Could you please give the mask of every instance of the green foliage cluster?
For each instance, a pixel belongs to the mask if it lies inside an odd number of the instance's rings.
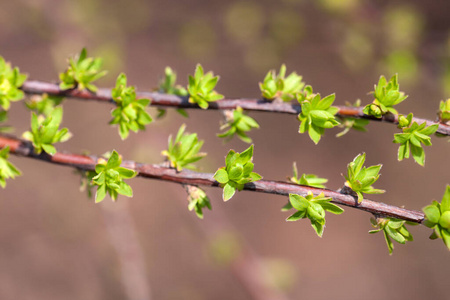
[[[349,187],[352,190],[356,193],[358,199],[358,203],[362,202],[363,198],[363,193],[372,194],[378,194],[383,193],[386,191],[378,189],[374,189],[371,185],[377,181],[380,175],[379,172],[382,166],[381,164],[368,167],[369,168],[363,167],[366,158],[366,154],[364,153],[355,157],[353,161],[348,164],[347,171],[345,186]]]
[[[268,100],[280,99],[285,102],[288,102],[296,98],[297,93],[301,92],[305,84],[302,80],[302,76],[298,76],[296,72],[291,73],[289,76],[285,77],[286,73],[286,66],[283,64],[280,69],[278,76],[275,70],[270,70],[265,77],[263,82],[259,83],[260,89],[262,93],[262,97]]]
[[[95,198],[95,203],[101,202],[105,197],[107,192],[109,194],[113,201],[116,201],[119,194],[129,197],[134,196],[131,187],[122,180],[132,178],[136,176],[137,172],[133,170],[121,167],[122,159],[116,151],[114,150],[107,161],[101,159],[99,163],[95,167],[96,175],[92,179],[92,184],[98,186]]]
[[[13,179],[17,176],[21,176],[21,173],[13,164],[8,161],[9,154],[9,150],[10,150],[9,146],[7,146],[2,149],[0,149],[0,186],[3,188],[7,187],[6,186],[6,179],[10,179],[9,178]]]
[[[398,151],[398,160],[400,161],[405,158],[409,158],[411,152],[414,159],[419,165],[423,166],[425,163],[425,153],[422,144],[426,146],[432,145],[430,136],[435,133],[438,128],[438,124],[427,126],[425,122],[419,125],[415,122],[412,122],[413,115],[411,112],[407,117],[401,116],[399,118],[399,127],[402,128],[403,133],[394,134],[394,143],[400,144]]]
[[[93,92],[97,92],[97,87],[91,83],[95,81],[106,75],[108,71],[100,71],[102,64],[102,58],[95,58],[87,57],[87,52],[84,47],[78,57],[69,58],[69,64],[68,68],[65,72],[60,74],[60,78],[61,82],[59,86],[62,90],[77,88],[80,90],[87,89]]]
[[[171,136],[169,136],[168,145],[168,149],[161,152],[161,154],[167,157],[170,162],[171,167],[176,168],[179,172],[184,168],[191,169],[195,169],[194,163],[206,156],[206,153],[200,152],[204,142],[203,140],[199,140],[196,133],[189,134],[185,132],[186,125],[184,124],[180,127],[174,141]]]
[[[127,87],[127,78],[125,74],[121,72],[116,81],[116,87],[112,91],[112,97],[117,106],[111,113],[113,117],[109,124],[118,124],[119,135],[123,141],[129,136],[129,130],[136,132],[140,130],[145,130],[145,126],[153,121],[150,115],[146,111],[146,107],[148,107],[150,103],[150,99],[137,99],[136,94],[135,87],[131,86]]]
[[[360,119],[349,117],[345,117],[347,118],[341,118],[341,123],[337,126],[344,129],[344,130],[336,135],[336,137],[341,137],[346,134],[352,129],[363,132],[367,131],[366,127],[369,123],[370,121],[366,119]],[[361,102],[359,98],[354,104],[352,104],[348,102],[346,102],[346,106],[353,107],[360,107]]]
[[[445,123],[450,121],[450,98],[445,101],[441,101],[440,103],[439,112],[439,118],[442,123]]]
[[[72,136],[68,129],[66,128],[59,130],[59,127],[62,121],[63,113],[62,107],[56,107],[47,117],[41,116],[43,115],[37,116],[33,111],[31,119],[31,131],[24,132],[22,136],[27,140],[31,141],[34,147],[35,152],[38,154],[44,151],[50,155],[53,155],[57,152],[53,144],[59,142],[64,142],[68,140]]]
[[[217,135],[218,137],[223,138],[231,139],[232,137],[236,135],[243,141],[247,143],[251,143],[252,139],[246,133],[255,128],[259,128],[259,124],[252,118],[246,115],[241,107],[238,107],[230,113],[226,115],[226,123],[219,128],[222,130],[229,129],[222,133]]]
[[[293,176],[289,178],[288,177],[289,181],[296,184],[310,186],[320,188],[325,188],[325,183],[329,180],[325,178],[321,178],[316,175],[312,174],[302,174],[301,177],[298,177],[298,172],[296,162],[294,162],[293,165]]]
[[[227,201],[232,198],[236,191],[237,190],[241,191],[246,183],[254,182],[262,179],[262,176],[254,172],[253,173],[254,165],[252,162],[254,145],[252,145],[241,153],[230,150],[225,158],[226,166],[218,169],[214,175],[214,179],[222,185],[223,189],[223,200]]]
[[[37,95],[32,96],[29,100],[25,102],[25,104],[29,110],[34,111],[38,114],[46,116],[50,115],[53,110],[54,110],[56,106],[60,105],[64,99],[63,97],[53,95],[49,95],[45,93],[41,96]]]
[[[213,102],[224,98],[224,96],[217,93],[214,89],[219,79],[219,76],[214,76],[212,72],[204,73],[203,67],[199,63],[196,68],[194,76],[189,75],[189,81],[187,89],[189,93],[189,102],[196,103],[199,107],[203,109],[207,109],[209,105],[209,102]]]
[[[203,208],[207,207],[210,211],[212,209],[211,205],[210,200],[206,194],[203,190],[196,186],[188,185],[190,186],[186,186],[186,187],[188,194],[188,208],[190,211],[194,210],[198,218],[203,219],[204,215],[203,214]]]
[[[24,95],[23,91],[19,89],[25,81],[28,76],[24,74],[21,74],[18,67],[12,68],[10,64],[5,62],[4,58],[0,56],[0,106],[5,110],[9,110],[10,106],[10,102],[14,102],[23,99]]]
[[[180,85],[176,84],[177,76],[175,72],[169,67],[165,67],[165,74],[164,78],[160,81],[159,85],[158,92],[163,93],[176,95],[182,97],[188,96],[188,92],[185,88]],[[158,107],[158,113],[157,117],[160,118],[166,114],[166,110]],[[175,110],[180,114],[185,117],[189,117],[187,113],[184,109],[179,108]]]
[[[404,245],[408,241],[413,241],[413,238],[411,234],[404,225],[407,222],[396,219],[386,218],[380,218],[376,219],[372,218],[371,220],[372,226],[379,229],[368,231],[372,234],[382,231],[384,235],[387,245],[390,254],[392,254],[394,247],[392,240]]]
[[[380,118],[384,115],[389,112],[393,114],[398,114],[397,110],[392,107],[398,104],[405,100],[408,96],[399,90],[398,77],[396,73],[388,82],[384,76],[381,76],[379,80],[378,85],[375,85],[374,96],[375,98],[372,104],[366,105],[363,111],[365,114]]]
[[[336,119],[334,115],[338,112],[338,108],[331,106],[335,99],[335,95],[332,94],[322,99],[319,93],[311,97],[307,97],[299,98],[299,102],[301,105],[301,113],[297,116],[301,123],[298,131],[301,133],[307,132],[316,145],[320,140],[326,128],[332,128],[340,124]]]
[[[424,225],[430,228],[435,229],[429,239],[436,239],[438,238],[443,239],[444,243],[450,251],[450,185],[447,185],[446,189],[443,196],[441,203],[433,201],[431,205],[426,206],[423,210],[425,214],[426,218]]]
[[[324,197],[324,193],[320,193],[317,197],[313,195],[312,192],[308,192],[308,195],[305,197],[295,194],[289,194],[289,199],[290,203],[284,207],[283,207],[282,211],[288,210],[292,208],[296,209],[297,211],[286,219],[288,221],[295,221],[306,218],[310,219],[312,227],[313,227],[319,237],[322,237],[325,225],[325,210],[334,214],[340,214],[344,212],[344,210],[338,206],[334,204],[330,203],[331,199],[330,197]]]

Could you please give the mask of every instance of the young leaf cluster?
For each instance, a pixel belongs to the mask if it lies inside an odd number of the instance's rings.
[[[7,146],[2,149],[0,149],[0,186],[3,188],[7,187],[6,186],[6,179],[10,179],[9,178],[13,179],[17,176],[21,176],[21,173],[13,164],[8,161],[9,154],[9,150],[10,150],[9,146]]]
[[[352,129],[363,132],[367,131],[366,127],[369,123],[370,121],[366,119],[361,119],[349,117],[344,117],[346,118],[341,118],[341,124],[337,125],[339,126],[337,127],[344,128],[344,130],[336,135],[336,137],[341,137],[347,133]],[[360,103],[361,101],[359,99],[353,104],[346,102],[346,106],[355,107],[360,107]]]
[[[398,114],[397,110],[392,107],[398,104],[405,100],[408,96],[399,90],[398,78],[398,74],[395,74],[388,82],[384,76],[381,76],[379,80],[378,85],[375,85],[374,94],[375,99],[372,104],[366,105],[363,111],[366,115],[370,115],[379,118],[389,112],[393,114]]]
[[[232,198],[236,191],[237,190],[241,191],[246,183],[254,182],[263,178],[261,176],[253,171],[254,165],[252,162],[253,152],[254,148],[252,144],[249,148],[240,153],[230,150],[226,157],[226,166],[218,169],[214,175],[214,179],[220,183],[223,188],[223,200],[227,201]]]
[[[302,174],[300,178],[298,176],[298,172],[296,164],[294,161],[293,166],[293,177],[289,177],[289,181],[296,184],[310,186],[320,188],[325,188],[324,182],[325,183],[329,181],[325,178],[321,178],[316,175],[312,174]]]
[[[64,99],[63,97],[59,96],[51,95],[47,95],[49,94],[45,93],[42,95],[36,95],[32,96],[29,100],[25,102],[26,107],[29,109],[36,112],[37,114],[47,116],[51,114],[55,107],[61,104]]]
[[[24,74],[20,74],[19,67],[12,68],[10,64],[5,62],[4,58],[0,56],[0,106],[5,110],[9,110],[10,106],[10,102],[20,101],[24,97],[24,93],[19,89],[20,88],[28,76]]]
[[[189,202],[188,207],[190,211],[194,210],[198,218],[203,219],[204,215],[203,214],[203,208],[207,207],[210,211],[212,209],[210,201],[208,197],[204,191],[198,187],[197,186],[193,186],[189,185],[191,186],[186,186],[186,189],[188,193],[188,200]]]
[[[195,165],[191,165],[205,156],[206,156],[206,153],[199,152],[204,142],[203,140],[199,140],[196,133],[189,134],[185,132],[186,125],[184,124],[180,127],[174,141],[171,136],[169,136],[168,145],[168,149],[161,152],[161,154],[167,157],[170,162],[171,167],[176,168],[179,172],[184,168],[191,169],[195,169]]]
[[[347,169],[348,173],[347,173],[345,185],[355,192],[358,198],[358,203],[361,203],[363,199],[363,193],[372,194],[378,194],[383,193],[386,191],[378,189],[374,189],[371,185],[377,181],[380,175],[379,172],[382,166],[381,164],[368,167],[369,168],[363,167],[364,161],[365,163],[366,154],[364,153],[355,157],[353,161],[349,163]]]
[[[238,107],[227,115],[226,116],[226,123],[220,127],[221,131],[228,128],[228,130],[222,133],[217,135],[218,137],[231,139],[232,137],[236,135],[243,141],[247,143],[251,143],[252,139],[247,135],[247,131],[248,132],[255,128],[259,128],[259,124],[252,118],[246,115],[241,107]]]
[[[176,85],[177,76],[175,72],[169,67],[165,67],[165,74],[164,78],[160,82],[158,91],[162,93],[171,94],[179,96],[187,96],[188,92],[185,88],[180,85]]]
[[[275,70],[269,71],[265,77],[263,82],[259,83],[260,89],[262,93],[262,97],[268,100],[280,99],[283,101],[288,102],[296,98],[296,94],[301,92],[305,84],[302,80],[302,76],[298,76],[296,72],[291,73],[289,76],[285,77],[286,71],[286,66],[283,64],[280,69],[278,76]]]
[[[209,105],[209,102],[213,102],[224,98],[224,96],[217,93],[214,89],[219,79],[219,76],[214,76],[212,72],[204,73],[202,66],[199,63],[196,68],[194,76],[189,75],[189,81],[187,89],[189,93],[189,102],[196,103],[199,107],[203,109],[207,109]]]
[[[83,48],[79,56],[74,58],[69,58],[69,64],[68,68],[65,72],[60,74],[60,78],[61,82],[58,86],[63,90],[77,88],[80,90],[87,89],[93,92],[97,92],[97,87],[91,83],[106,75],[107,71],[100,71],[102,64],[102,58],[93,58],[87,57],[87,52],[85,48]]]
[[[435,229],[429,239],[435,239],[439,238],[443,239],[445,245],[450,251],[450,185],[447,185],[446,190],[443,196],[441,203],[433,201],[431,205],[426,206],[423,210],[425,214],[426,218],[424,222],[424,225],[430,228]]]
[[[432,145],[430,136],[437,131],[439,125],[435,124],[427,127],[425,122],[420,125],[412,121],[413,114],[411,112],[407,117],[401,116],[399,119],[399,126],[402,127],[403,133],[394,134],[394,143],[400,144],[398,151],[398,160],[400,161],[405,158],[409,158],[411,152],[414,159],[419,165],[423,166],[425,162],[425,153],[422,144],[426,146]]]
[[[299,102],[301,105],[301,113],[297,116],[301,123],[299,130],[300,133],[307,132],[316,145],[320,140],[326,128],[332,128],[340,124],[336,119],[335,115],[338,111],[338,108],[332,106],[336,95],[332,94],[322,99],[321,98],[319,93],[312,97],[303,97],[299,98]]]
[[[407,222],[396,219],[384,218],[372,219],[371,220],[372,226],[379,229],[368,231],[372,234],[382,231],[384,235],[387,245],[390,254],[392,254],[394,246],[392,240],[404,245],[408,241],[413,241],[413,238],[411,234],[404,225]]]
[[[308,192],[308,195],[305,197],[295,194],[289,194],[290,206],[286,206],[282,209],[285,210],[292,208],[296,209],[297,211],[286,219],[286,221],[295,221],[306,218],[310,219],[312,227],[313,227],[319,237],[322,237],[325,225],[325,210],[334,214],[340,214],[344,212],[344,210],[338,206],[334,204],[330,203],[331,199],[330,197],[324,197],[324,194],[322,193],[317,196],[313,196],[312,192]]]
[[[36,153],[38,154],[44,151],[50,155],[53,155],[57,152],[53,144],[59,142],[64,142],[68,140],[72,136],[68,129],[66,128],[59,130],[59,127],[62,121],[63,111],[62,107],[57,107],[46,117],[42,116],[42,115],[38,117],[33,111],[31,121],[31,131],[24,132],[22,136],[27,140],[31,141],[34,147]]]
[[[108,192],[114,202],[117,200],[118,194],[130,197],[133,195],[131,187],[122,180],[135,177],[138,173],[133,170],[121,167],[122,159],[116,151],[114,150],[108,160],[109,161],[101,160],[95,167],[96,175],[92,179],[92,184],[96,185],[98,186],[95,198],[95,203],[101,202],[105,197]]]
[[[113,117],[109,124],[119,124],[119,134],[122,140],[124,140],[128,137],[130,129],[135,132],[141,130],[145,130],[146,125],[152,122],[150,115],[146,112],[146,108],[150,103],[150,99],[136,99],[136,92],[134,86],[127,87],[127,79],[125,74],[121,73],[116,80],[116,87],[112,89],[112,97],[117,106],[111,113]]]
[[[439,114],[439,118],[442,123],[446,123],[450,121],[450,98],[445,101],[441,101],[440,103]]]

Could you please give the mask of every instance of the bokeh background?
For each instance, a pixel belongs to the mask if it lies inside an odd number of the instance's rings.
[[[288,214],[279,211],[287,199],[279,196],[242,192],[225,204],[218,189],[206,189],[214,208],[201,221],[188,211],[185,191],[181,186],[138,178],[131,181],[135,197],[94,204],[79,188],[79,177],[72,169],[12,156],[12,160],[21,170],[24,176],[8,181],[6,190],[0,190],[0,299],[268,299],[276,297],[290,299],[448,299],[449,254],[442,242],[427,240],[431,230],[421,226],[411,228],[415,241],[406,245],[395,245],[394,256],[389,256],[382,234],[368,235],[370,214],[348,208],[342,216],[328,215],[324,238],[317,238],[308,221],[284,222]],[[108,74],[97,85],[110,88],[121,71],[126,72],[130,83],[142,91],[156,88],[166,65],[177,71],[180,83],[184,85],[198,62],[222,77],[216,89],[228,98],[260,96],[258,85],[268,71],[286,63],[289,72],[296,71],[323,96],[335,92],[337,105],[360,98],[363,104],[372,101],[369,93],[381,74],[388,76],[399,73],[401,89],[411,96],[399,106],[399,111],[435,120],[439,102],[450,96],[450,4],[445,0],[424,1],[302,0],[266,1],[26,0],[0,0],[0,54],[29,75],[30,79],[56,82],[69,57],[86,46],[90,55],[103,57]],[[411,160],[397,161],[397,145],[392,143],[395,126],[379,123],[369,124],[367,133],[355,132],[336,138],[339,129],[328,130],[316,147],[308,136],[297,134],[299,123],[294,116],[263,113],[251,113],[262,127],[251,133],[255,147],[255,170],[267,179],[282,180],[291,175],[292,162],[296,161],[300,172],[313,173],[329,179],[327,187],[336,189],[342,186],[347,165],[358,153],[367,152],[367,165],[383,163],[382,175],[375,187],[387,190],[387,194],[370,196],[374,200],[418,210],[434,199],[441,200],[446,184],[450,184],[449,139],[432,137],[433,147],[426,147],[426,167],[420,167]],[[160,163],[169,136],[184,123],[206,141],[204,149],[209,155],[199,164],[203,172],[213,172],[224,163],[224,157],[230,148],[241,151],[248,146],[237,139],[225,144],[217,136],[222,116],[218,111],[189,111],[189,120],[170,110],[166,117],[149,125],[147,130],[121,141],[116,128],[108,126],[112,106],[68,99],[64,104],[64,124],[74,135],[71,141],[56,146],[58,150],[99,154],[115,149],[126,158],[149,163]],[[12,106],[9,123],[14,126],[16,136],[28,129],[30,114],[21,102]]]

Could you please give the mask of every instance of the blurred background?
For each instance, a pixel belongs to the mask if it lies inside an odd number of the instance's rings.
[[[372,299],[389,298],[412,299],[448,299],[449,254],[442,242],[427,240],[432,231],[420,225],[410,229],[416,241],[405,245],[395,244],[394,254],[390,257],[382,234],[369,235],[371,215],[348,207],[341,216],[327,215],[327,225],[323,238],[318,238],[307,220],[287,223],[284,219],[290,214],[279,212],[288,198],[271,195],[241,192],[225,205],[219,189],[206,189],[214,208],[201,220],[188,210],[185,189],[174,184],[137,178],[131,181],[135,197],[94,204],[79,188],[79,177],[72,169],[12,156],[12,161],[24,175],[7,182],[7,188],[0,191],[0,299],[11,299]],[[303,80],[323,95],[336,93],[336,105],[359,99],[365,104],[371,102],[370,92],[381,74],[389,77],[398,72],[401,89],[411,96],[397,108],[400,112],[434,120],[441,100],[450,96],[450,41],[449,2],[445,0],[426,1],[300,0],[265,1],[31,0],[0,1],[0,55],[29,75],[29,79],[57,82],[59,73],[66,69],[67,59],[87,47],[89,56],[102,56],[108,75],[96,83],[102,87],[112,87],[119,73],[123,71],[140,92],[156,88],[166,66],[172,66],[183,86],[198,62],[221,77],[216,90],[229,98],[260,98],[258,84],[270,69],[278,69],[282,63],[303,76]],[[397,162],[397,146],[391,142],[398,128],[389,124],[370,123],[367,133],[352,131],[339,139],[335,137],[339,129],[328,130],[317,146],[307,136],[297,134],[299,123],[294,115],[251,113],[262,127],[250,133],[255,146],[255,171],[272,180],[283,180],[292,175],[292,163],[296,160],[300,173],[313,173],[329,179],[327,187],[338,190],[343,184],[347,165],[358,153],[367,152],[367,165],[383,163],[382,176],[374,187],[388,190],[384,195],[369,195],[369,199],[419,210],[434,199],[441,200],[446,184],[450,184],[449,139],[432,137],[433,147],[426,147],[426,165],[422,168],[411,159]],[[108,126],[112,106],[87,101],[65,100],[63,124],[75,135],[70,141],[56,146],[58,150],[99,154],[115,149],[126,158],[149,163],[162,163],[160,152],[167,148],[167,138],[184,123],[206,141],[203,148],[209,155],[199,163],[202,172],[212,172],[224,164],[224,158],[229,149],[243,150],[249,146],[237,139],[225,144],[217,136],[222,116],[218,111],[190,111],[188,120],[169,109],[167,116],[149,125],[147,130],[121,141],[116,128]],[[10,110],[9,121],[18,136],[29,127],[30,114],[22,103],[15,103]],[[156,116],[156,109],[150,109],[151,116]]]

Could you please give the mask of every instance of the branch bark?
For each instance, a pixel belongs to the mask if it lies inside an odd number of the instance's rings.
[[[220,110],[235,109],[239,106],[248,111],[254,111],[271,112],[293,114],[297,115],[301,112],[301,108],[299,104],[270,102],[260,99],[225,99],[210,103],[208,109]],[[98,89],[97,93],[92,93],[86,90],[79,90],[75,89],[69,90],[61,90],[58,85],[46,82],[36,81],[26,81],[21,88],[27,94],[47,94],[79,99],[86,100],[95,100],[105,102],[114,103],[112,99],[110,89]],[[183,97],[155,92],[137,92],[138,98],[144,98],[151,99],[151,106],[193,109],[200,109],[198,105],[189,102],[187,97]],[[379,119],[363,114],[363,107],[355,108],[357,107],[337,106],[339,109],[337,116],[343,118],[348,117],[366,119],[373,121],[380,121],[398,125],[398,117],[392,114],[388,114]],[[426,122],[428,126],[435,124],[440,124],[437,133],[450,136],[450,125],[440,123],[425,119],[413,117],[413,120],[419,124]]]
[[[287,196],[292,193],[304,196],[311,192],[315,195],[322,193],[327,197],[331,197],[333,203],[355,208],[361,210],[369,212],[377,216],[386,216],[417,223],[421,223],[424,219],[424,215],[422,212],[398,207],[391,205],[366,199],[358,204],[356,198],[351,195],[343,194],[338,191],[317,188],[278,181],[260,180],[260,181],[249,183],[244,186],[244,190],[265,193]],[[8,145],[12,154],[18,155],[40,160],[51,163],[63,165],[85,170],[94,170],[97,162],[97,156],[86,156],[59,152],[52,156],[43,152],[39,155],[34,153],[34,148],[30,142],[21,140],[12,136],[0,135],[0,149]],[[145,164],[132,161],[123,161],[122,166],[138,171],[138,176],[151,179],[155,179],[182,184],[219,187],[219,183],[213,179],[213,174],[209,173],[201,173],[185,170],[178,172],[174,169],[158,165],[150,164]]]

